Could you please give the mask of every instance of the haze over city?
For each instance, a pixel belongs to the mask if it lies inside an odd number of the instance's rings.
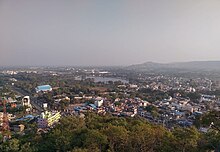
[[[220,0],[175,0],[113,0],[109,1],[105,0],[67,1],[51,0],[24,0],[16,1],[0,0],[0,65],[4,66],[51,65],[99,65],[128,65],[150,61],[161,63],[206,60],[219,60],[220,52],[219,38],[220,32]]]
[[[0,0],[0,152],[220,152],[220,44],[220,0]]]

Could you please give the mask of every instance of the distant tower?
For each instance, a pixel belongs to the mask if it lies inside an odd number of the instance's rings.
[[[3,114],[2,125],[1,132],[3,137],[3,141],[4,141],[10,138],[10,130],[8,117],[6,107],[7,100],[3,100]]]

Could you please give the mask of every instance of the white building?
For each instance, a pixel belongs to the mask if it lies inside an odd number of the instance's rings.
[[[96,107],[101,107],[103,104],[103,99],[101,100],[96,100],[94,104],[95,104]]]
[[[26,97],[23,97],[22,101],[22,105],[26,107],[27,107],[26,111],[31,111],[32,107],[31,103],[30,102],[30,97],[28,96],[24,96]]]

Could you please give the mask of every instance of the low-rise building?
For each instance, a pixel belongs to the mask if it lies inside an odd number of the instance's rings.
[[[45,92],[52,91],[52,87],[49,85],[40,85],[42,86],[37,86],[35,89],[37,93],[41,92]]]
[[[103,99],[101,100],[96,100],[94,103],[96,107],[101,107],[103,104]]]

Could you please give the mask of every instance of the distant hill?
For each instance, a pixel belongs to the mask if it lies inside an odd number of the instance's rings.
[[[133,65],[126,67],[126,69],[131,70],[145,71],[158,70],[193,70],[210,71],[220,71],[220,61],[193,61],[191,62],[182,62],[168,63],[162,64],[164,63],[146,62],[147,63]]]

